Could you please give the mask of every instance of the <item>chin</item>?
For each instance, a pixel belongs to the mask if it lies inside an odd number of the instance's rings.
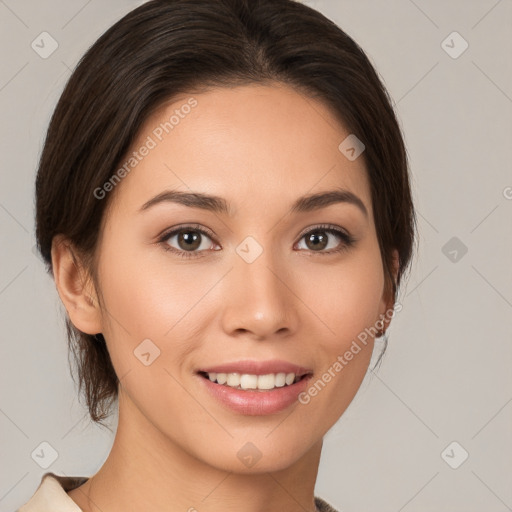
[[[250,474],[254,475],[282,471],[300,462],[311,450],[314,446],[320,443],[318,447],[320,450],[322,441],[321,437],[313,439],[306,438],[298,432],[292,436],[286,431],[283,424],[280,435],[276,433],[268,435],[270,431],[251,436],[246,433],[242,436],[223,440],[209,439],[199,454],[195,445],[195,456],[203,462],[219,470],[241,474]],[[212,446],[216,447],[212,451]]]

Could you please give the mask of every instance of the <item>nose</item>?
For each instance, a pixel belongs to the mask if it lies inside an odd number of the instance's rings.
[[[236,255],[234,259],[234,266],[224,281],[225,290],[223,290],[224,304],[222,311],[222,324],[226,333],[231,336],[244,336],[261,341],[265,340],[286,338],[292,335],[297,331],[300,319],[299,314],[300,301],[293,292],[296,278],[290,268],[286,268],[286,262],[270,250],[264,250],[255,261],[249,262]]]

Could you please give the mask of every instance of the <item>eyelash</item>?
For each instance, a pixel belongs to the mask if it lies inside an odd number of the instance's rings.
[[[184,251],[173,248],[166,243],[171,237],[182,232],[198,232],[214,241],[214,236],[212,232],[198,225],[185,225],[167,232],[162,235],[157,241],[163,245],[164,250],[172,252],[178,256],[186,259],[199,257],[200,252]],[[329,255],[344,252],[353,246],[356,241],[355,238],[335,226],[327,224],[322,224],[309,229],[300,235],[299,241],[307,235],[316,232],[323,232],[333,234],[337,236],[342,240],[340,248],[328,251],[309,251],[314,254]]]

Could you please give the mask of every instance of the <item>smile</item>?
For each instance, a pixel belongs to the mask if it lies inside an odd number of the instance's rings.
[[[196,370],[196,374],[202,387],[214,401],[236,413],[246,415],[270,415],[279,413],[298,402],[298,395],[306,389],[309,381],[313,374],[312,370],[283,360],[249,361],[245,360],[233,362]]]

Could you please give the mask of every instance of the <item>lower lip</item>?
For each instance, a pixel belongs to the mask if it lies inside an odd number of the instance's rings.
[[[215,383],[200,375],[197,376],[204,384],[209,393],[222,404],[235,412],[246,415],[268,415],[278,413],[286,409],[299,400],[297,396],[307,388],[310,375],[291,385],[273,389],[268,391],[248,391],[236,389],[228,386]]]

